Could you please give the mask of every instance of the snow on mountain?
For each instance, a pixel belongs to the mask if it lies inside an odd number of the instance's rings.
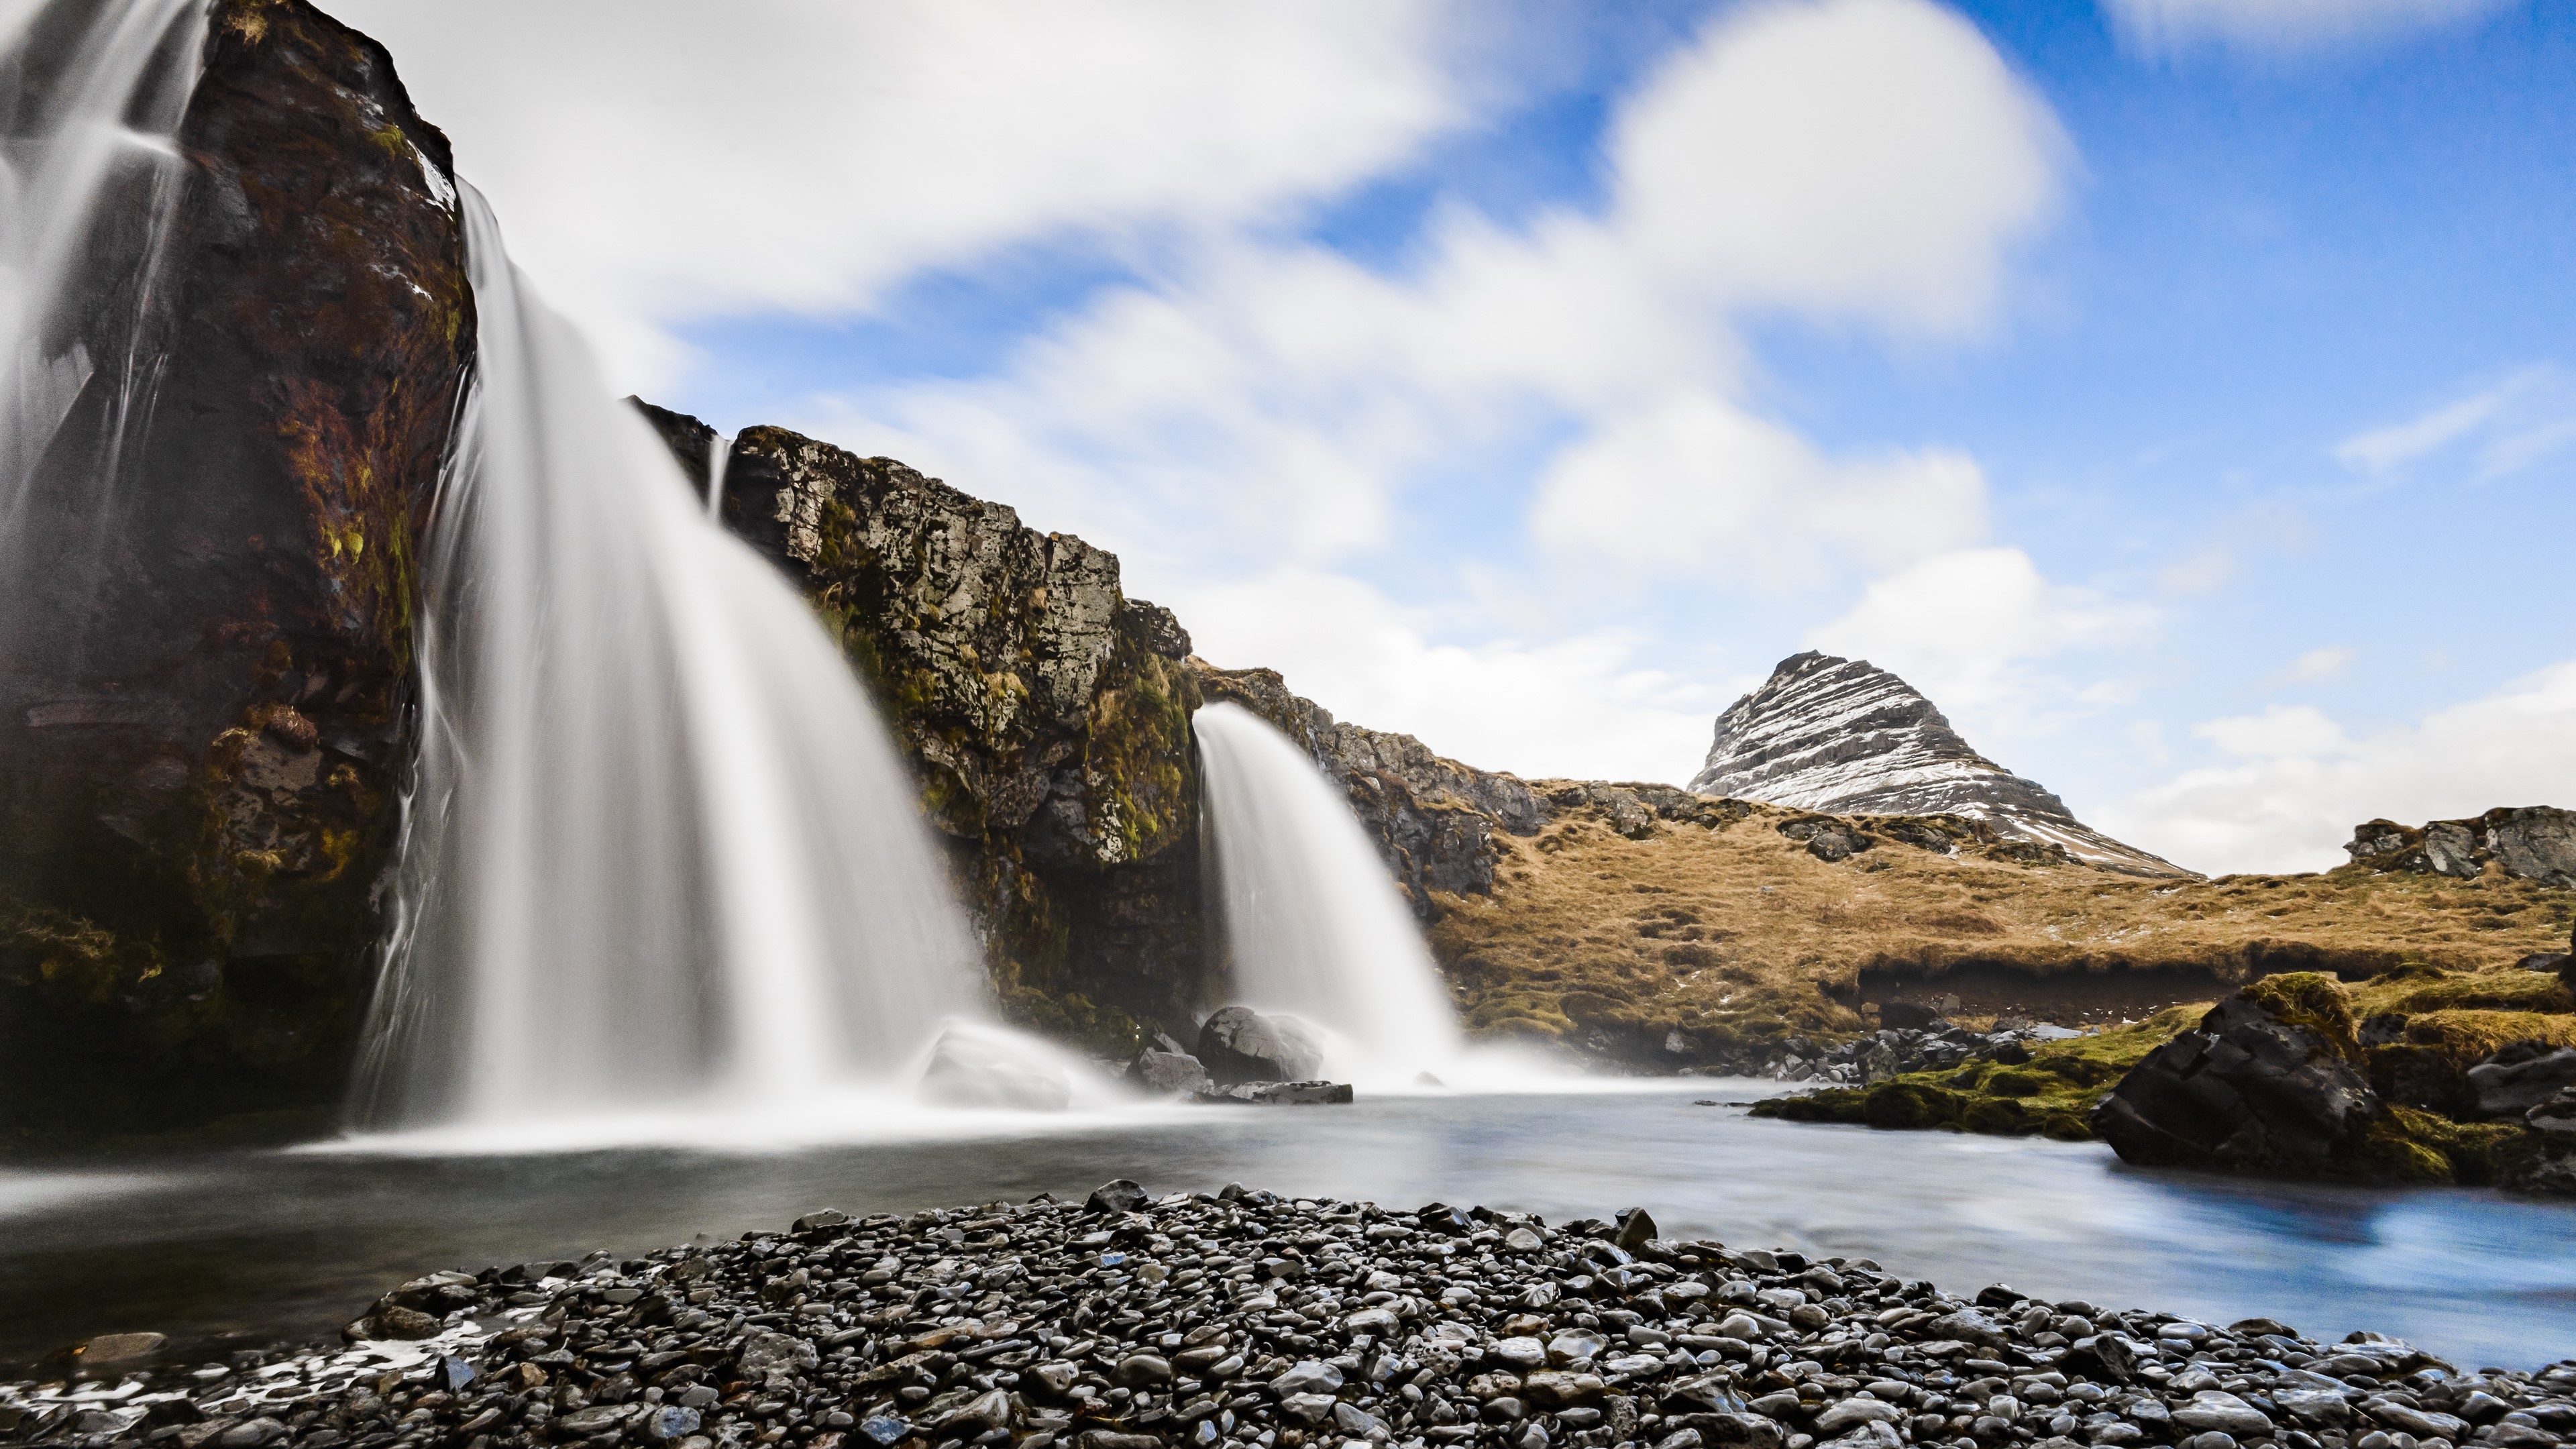
[[[1808,652],[1783,660],[1765,683],[1730,706],[1717,720],[1714,742],[1701,772],[1689,783],[1693,791],[1828,813],[1855,815],[1952,814],[1986,821],[2007,836],[2062,846],[2082,862],[2128,873],[2178,876],[2190,874],[2160,858],[2109,838],[2078,821],[2057,795],[1976,752],[1931,702],[1896,675],[1865,662]]]

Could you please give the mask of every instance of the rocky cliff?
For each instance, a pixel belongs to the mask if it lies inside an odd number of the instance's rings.
[[[1267,670],[1223,670],[1192,655],[1190,637],[1168,610],[1124,594],[1117,558],[1072,536],[1029,529],[1011,508],[974,498],[888,458],[865,458],[783,429],[754,426],[734,439],[719,484],[724,523],[798,582],[872,687],[921,782],[925,813],[952,843],[1006,1011],[1107,1052],[1132,1052],[1156,1031],[1188,1039],[1195,1013],[1226,998],[1222,937],[1201,914],[1199,768],[1189,717],[1206,700],[1241,702],[1289,735],[1342,787],[1420,917],[1436,918],[1442,897],[1490,891],[1502,836],[1534,832],[1550,809],[1522,782],[1440,758],[1414,738],[1343,724]],[[715,433],[700,420],[637,402],[703,491]]]
[[[375,887],[390,853],[408,747],[414,540],[428,506],[474,331],[446,139],[415,113],[384,49],[295,0],[221,0],[210,9],[201,78],[179,131],[180,190],[163,235],[149,237],[144,207],[115,212],[95,244],[132,260],[86,314],[88,356],[133,362],[99,367],[47,447],[13,534],[0,620],[0,1108],[14,1116],[0,1136],[84,1123],[141,1127],[336,1094],[376,935]]]
[[[2417,829],[2380,818],[2356,827],[2353,840],[2345,848],[2355,864],[2375,872],[2433,873],[2461,879],[2478,879],[2491,864],[2504,877],[2576,889],[2576,811],[2550,807],[2508,807],[2490,810],[2475,818],[2431,822]]]
[[[1810,651],[1784,659],[1763,684],[1720,714],[1709,755],[1689,786],[1693,791],[1838,814],[1914,816],[1948,814],[1986,822],[2026,853],[2062,857],[2126,874],[2179,877],[2191,874],[2160,858],[2109,838],[2079,822],[2056,795],[1975,752],[1928,699],[1892,673],[1861,662]]]

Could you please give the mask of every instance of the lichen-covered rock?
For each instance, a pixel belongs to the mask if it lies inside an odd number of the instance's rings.
[[[384,49],[297,0],[218,0],[209,14],[203,73],[178,136],[185,178],[141,308],[145,388],[125,390],[126,371],[101,367],[49,446],[20,516],[22,557],[43,561],[0,582],[0,1040],[0,1100],[55,1127],[174,1124],[226,1109],[324,1102],[337,1092],[376,936],[375,888],[391,850],[407,747],[415,552],[474,332],[446,140],[415,113]],[[122,354],[123,336],[94,338],[93,355]]]
[[[2560,887],[2576,887],[2576,811],[2546,806],[2497,808],[2475,818],[2431,822],[2419,829],[2380,818],[2356,827],[2353,840],[2344,847],[2355,863],[2379,872],[2433,873],[2474,880],[2491,861],[2507,876]]]
[[[2475,1095],[2475,1110],[2488,1117],[2519,1116],[2556,1096],[2562,1089],[2576,1087],[2576,1050],[2535,1041],[2510,1044],[2465,1072],[2467,1084]]]
[[[888,459],[866,459],[778,428],[757,427],[737,437],[722,486],[728,524],[794,574],[890,703],[898,735],[924,771],[926,803],[940,827],[959,837],[1016,831],[1032,859],[1047,865],[1111,866],[1146,859],[1189,834],[1194,810],[1184,769],[1189,713],[1197,704],[1182,636],[1166,611],[1124,597],[1116,557],[1073,537],[1025,528],[1012,508],[975,499]]]
[[[1011,508],[977,499],[886,458],[866,458],[780,428],[750,427],[734,440],[721,478],[708,480],[714,431],[696,419],[637,402],[695,482],[721,488],[720,518],[798,584],[871,686],[921,785],[925,815],[953,843],[959,878],[983,930],[998,995],[1019,1019],[1124,1058],[1144,1045],[1140,1018],[1185,1030],[1208,972],[1195,849],[1197,784],[1189,721],[1200,700],[1185,633],[1167,610],[1124,596],[1117,558],[1076,538],[1027,528]]]

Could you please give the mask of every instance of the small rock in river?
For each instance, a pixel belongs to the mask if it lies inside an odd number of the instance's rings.
[[[1103,1184],[1090,1192],[1084,1206],[1086,1212],[1093,1213],[1119,1214],[1136,1211],[1149,1201],[1149,1196],[1141,1186],[1133,1180],[1121,1178]]]

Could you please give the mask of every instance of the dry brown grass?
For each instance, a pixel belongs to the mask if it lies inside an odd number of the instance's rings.
[[[2356,1004],[2370,1010],[2567,1009],[2564,992],[2549,976],[2498,970],[2528,953],[2565,947],[2572,893],[2491,874],[2480,881],[2372,874],[2350,867],[2323,874],[2180,881],[2131,878],[2079,867],[2034,868],[1977,858],[1943,856],[1890,840],[1839,864],[1820,861],[1774,827],[1799,813],[1757,806],[1753,816],[1722,830],[1660,821],[1646,839],[1626,839],[1590,810],[1567,811],[1537,838],[1509,840],[1492,897],[1443,897],[1432,945],[1457,988],[1471,1028],[1485,1033],[1606,1033],[1641,1049],[1681,1030],[1702,1057],[1795,1034],[1860,1032],[1868,1023],[1853,1006],[1863,971],[1924,979],[1924,992],[1978,974],[2028,980],[2036,1003],[2087,989],[2109,1008],[2088,1012],[2094,1021],[2144,1015],[2180,1000],[2207,999],[2268,970],[2323,969],[2356,981],[2414,962],[2477,975],[2395,983]]]

